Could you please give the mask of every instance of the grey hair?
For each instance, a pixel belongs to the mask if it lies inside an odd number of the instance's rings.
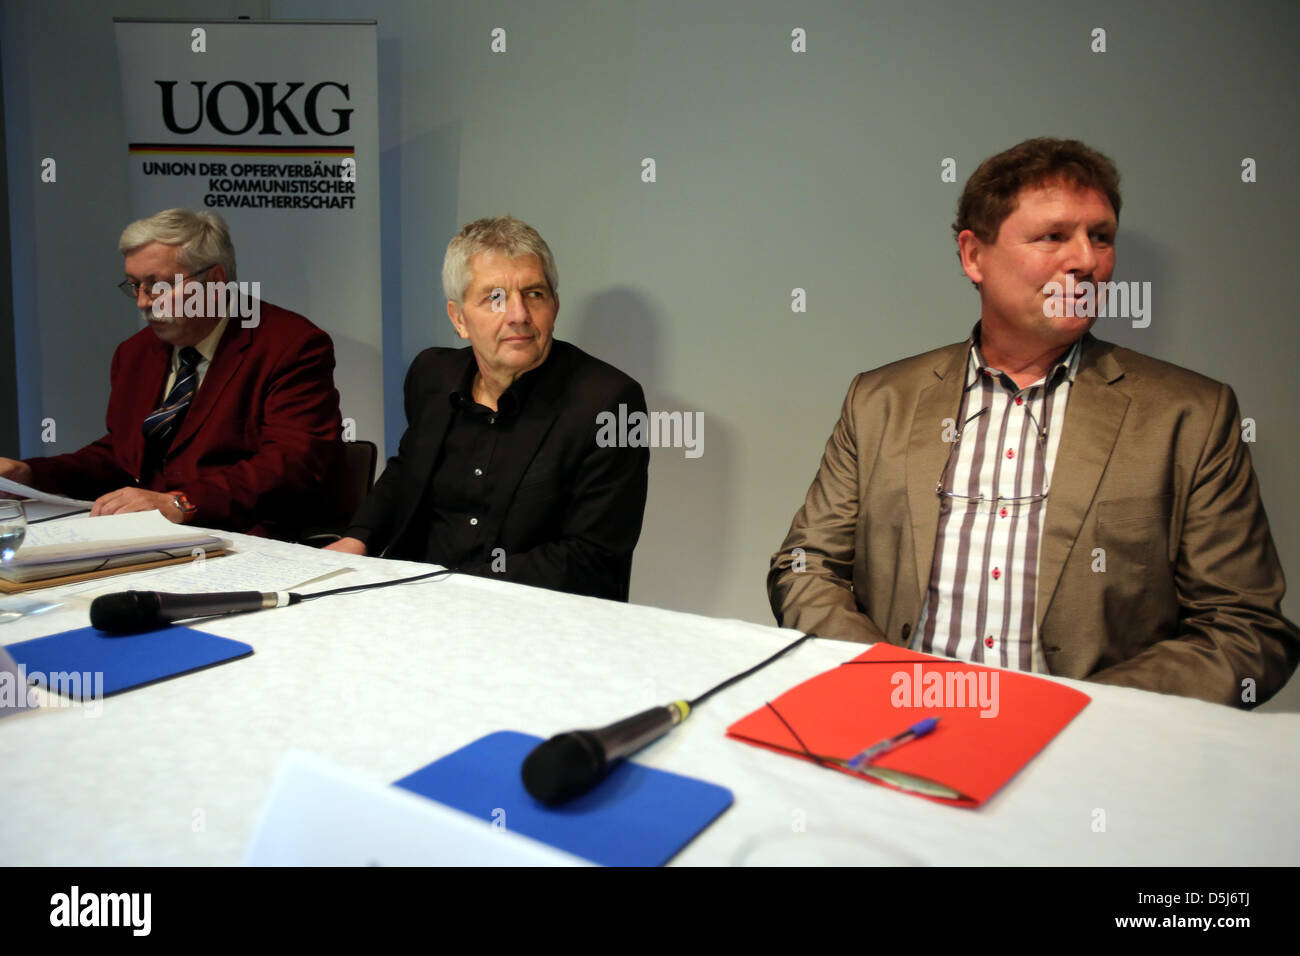
[[[448,245],[443,265],[442,280],[446,299],[461,304],[472,277],[469,263],[473,256],[485,252],[496,252],[514,258],[533,254],[540,259],[553,296],[558,294],[558,273],[550,248],[535,229],[526,223],[511,216],[479,219],[464,226]]]
[[[119,251],[124,255],[153,242],[179,247],[176,262],[188,272],[218,264],[224,267],[227,283],[236,281],[236,259],[227,224],[219,214],[205,211],[195,212],[181,208],[172,208],[133,222],[123,231],[119,240]]]

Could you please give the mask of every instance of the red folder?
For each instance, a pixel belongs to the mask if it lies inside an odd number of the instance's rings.
[[[727,728],[729,736],[954,806],[976,807],[988,800],[1086,706],[1091,698],[1077,690],[1033,675],[931,656],[880,642],[861,655],[799,685]],[[877,757],[860,772],[850,769],[847,762],[864,749],[900,733],[927,717],[941,718],[934,730]]]

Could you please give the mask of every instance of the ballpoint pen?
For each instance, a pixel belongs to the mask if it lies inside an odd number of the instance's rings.
[[[863,750],[848,761],[849,770],[859,771],[878,757],[909,741],[925,736],[935,728],[940,718],[932,717],[920,721],[893,737],[879,742]]]

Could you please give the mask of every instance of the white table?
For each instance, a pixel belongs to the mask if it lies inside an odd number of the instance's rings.
[[[108,698],[97,711],[54,706],[0,720],[0,864],[236,864],[241,860],[276,767],[291,747],[310,752],[377,782],[388,783],[489,732],[510,728],[545,736],[568,729],[599,726],[671,699],[695,696],[798,636],[792,631],[573,596],[471,577],[458,576],[205,623],[202,629],[254,645],[254,656]],[[736,803],[674,859],[684,865],[807,863],[1293,865],[1300,863],[1300,714],[1248,714],[1198,701],[1076,682],[1094,700],[1037,758],[980,810],[959,809],[903,794],[726,738],[726,726],[799,682],[862,652],[863,646],[819,639],[708,701],[680,728],[638,755],[640,761],[724,785],[734,791]],[[319,553],[291,545],[234,535],[235,547],[322,565],[342,563],[358,569],[318,588],[417,574],[429,566]],[[5,644],[89,623],[82,604],[0,627]],[[1105,831],[1093,828],[1103,810]]]

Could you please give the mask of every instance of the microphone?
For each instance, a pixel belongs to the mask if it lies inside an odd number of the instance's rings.
[[[556,805],[587,792],[603,779],[616,761],[632,754],[663,735],[686,719],[691,710],[689,702],[680,700],[665,706],[655,707],[600,729],[572,731],[556,735],[534,748],[524,760],[521,771],[524,788],[535,798],[546,805]]]
[[[180,620],[258,610],[299,603],[303,597],[297,593],[252,591],[182,594],[165,592],[129,590],[100,596],[93,600],[90,607],[91,624],[97,629],[115,635],[129,634],[165,626]]]

